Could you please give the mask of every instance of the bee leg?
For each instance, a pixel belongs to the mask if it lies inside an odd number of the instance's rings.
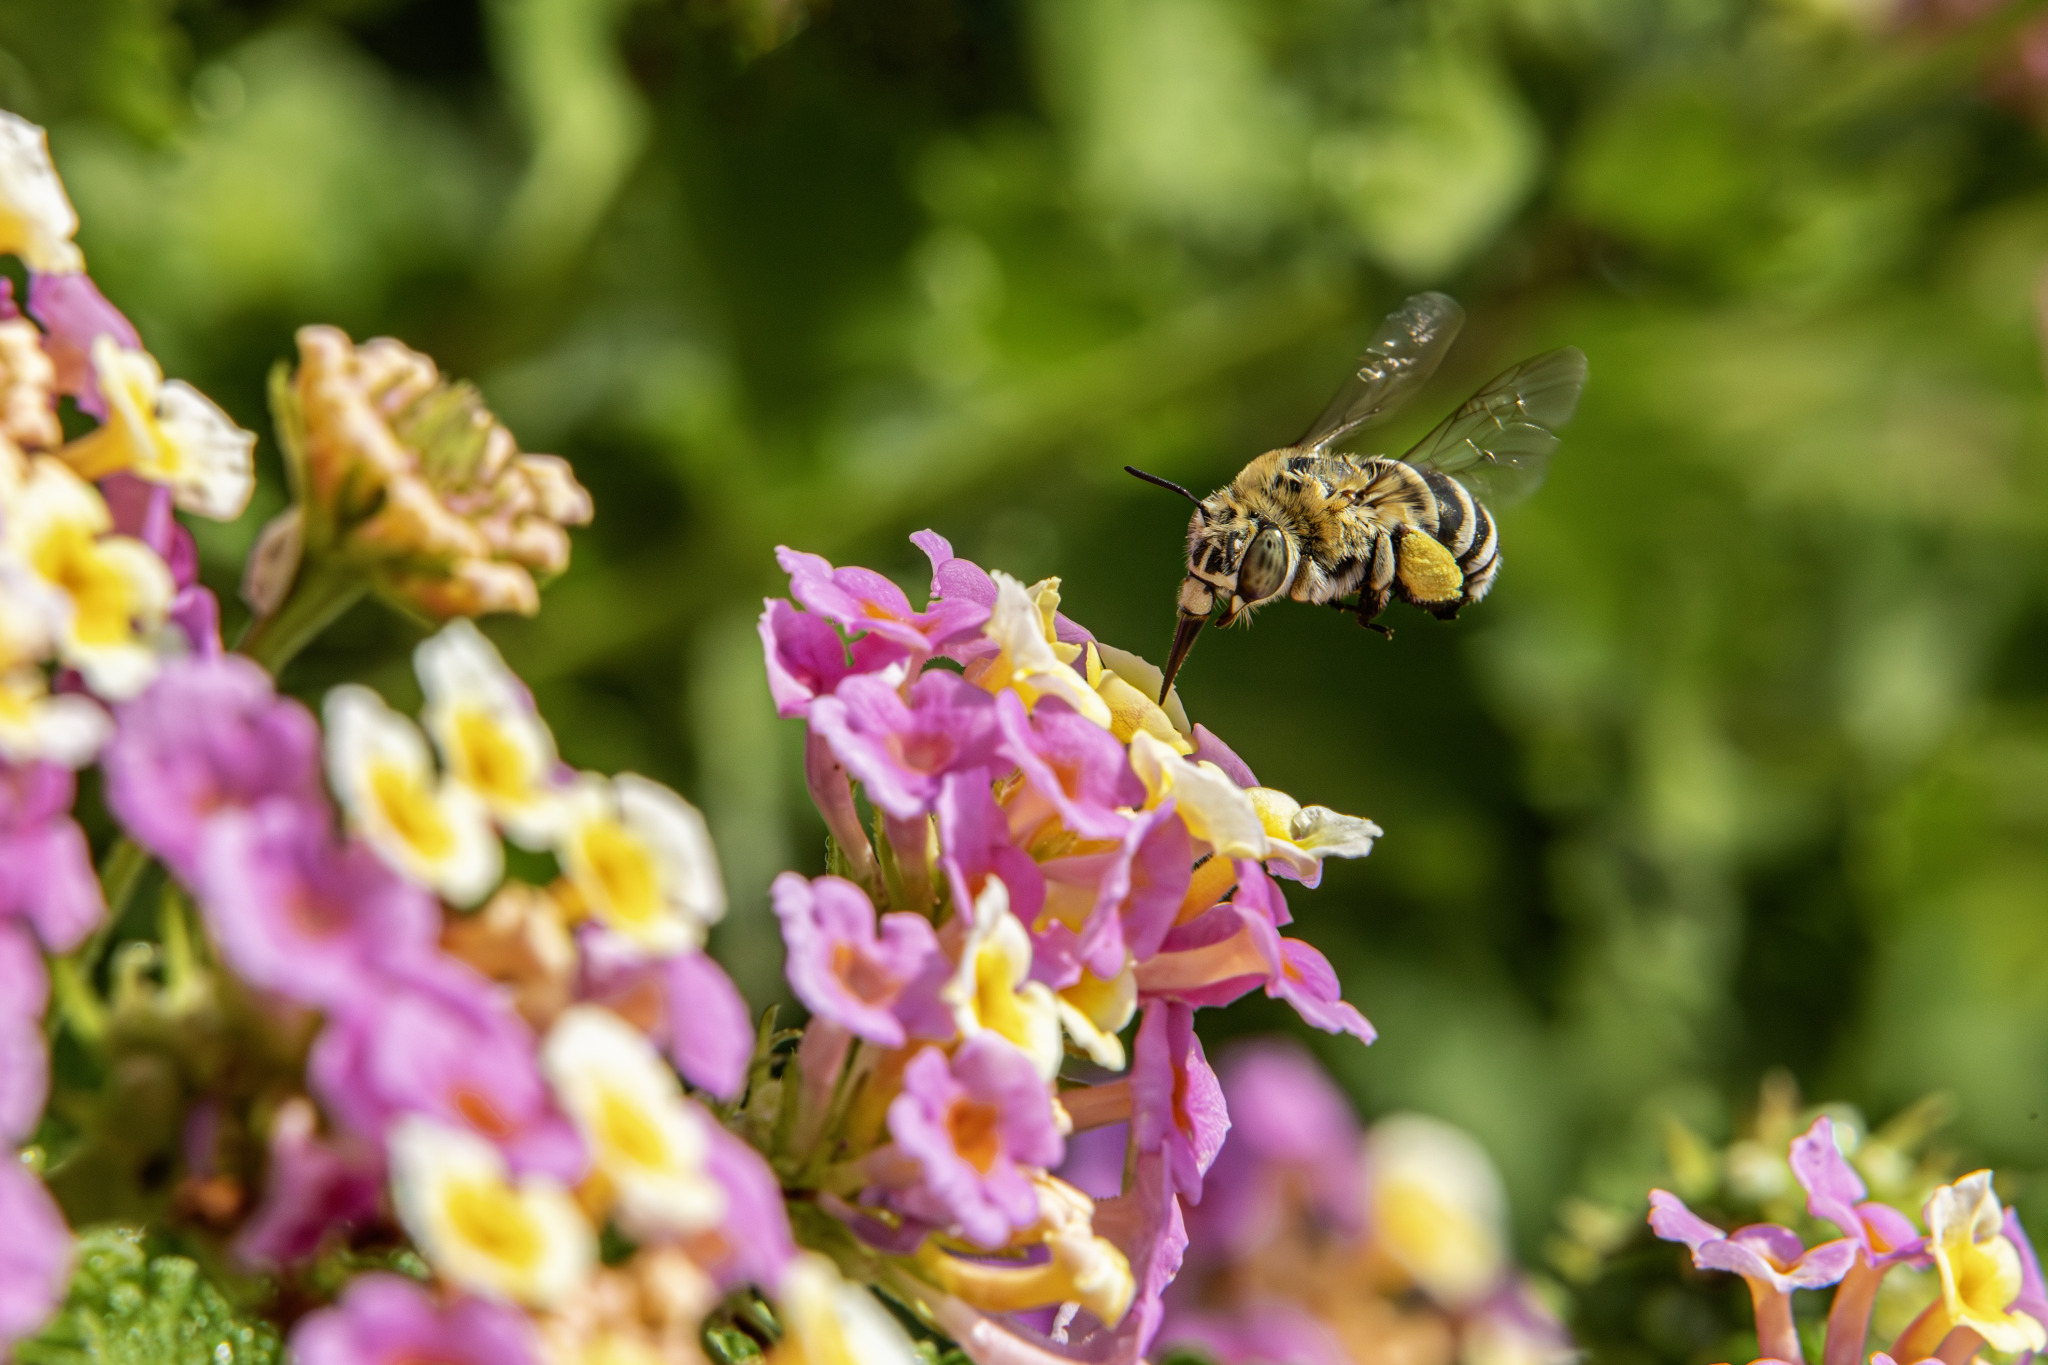
[[[1361,593],[1360,600],[1353,602],[1331,601],[1325,604],[1338,611],[1354,615],[1360,625],[1381,635],[1390,641],[1393,637],[1392,629],[1379,623],[1374,619],[1385,607],[1385,601],[1375,603],[1367,594]]]

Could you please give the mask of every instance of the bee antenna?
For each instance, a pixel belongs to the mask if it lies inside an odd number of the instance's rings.
[[[1126,472],[1141,480],[1161,487],[1176,493],[1199,507],[1202,501],[1180,485],[1164,478],[1138,469],[1130,464],[1123,467]]]

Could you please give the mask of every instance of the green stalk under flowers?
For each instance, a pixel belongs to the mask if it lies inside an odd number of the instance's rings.
[[[315,638],[366,594],[368,581],[360,571],[323,558],[304,563],[290,593],[275,612],[253,621],[236,648],[275,676]]]

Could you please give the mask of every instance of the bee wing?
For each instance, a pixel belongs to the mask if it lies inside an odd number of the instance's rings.
[[[1457,477],[1491,506],[1511,502],[1532,493],[1542,482],[1550,455],[1560,441],[1554,430],[1570,419],[1588,376],[1587,358],[1578,348],[1563,348],[1523,361],[1490,381],[1403,456],[1403,463]]]
[[[1351,379],[1347,381],[1297,445],[1318,453],[1361,428],[1383,419],[1421,387],[1435,370],[1463,324],[1465,314],[1456,301],[1440,292],[1414,294],[1385,319],[1368,344]]]

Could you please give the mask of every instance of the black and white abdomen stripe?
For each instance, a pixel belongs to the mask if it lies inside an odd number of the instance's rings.
[[[1465,580],[1460,606],[1478,601],[1487,594],[1498,571],[1500,559],[1497,528],[1489,511],[1458,481],[1433,469],[1422,473],[1437,501],[1438,515],[1435,538],[1456,557]]]

